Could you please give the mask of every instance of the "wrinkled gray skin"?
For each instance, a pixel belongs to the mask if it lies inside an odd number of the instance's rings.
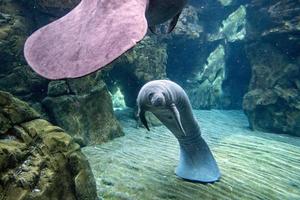
[[[180,177],[192,181],[196,181],[205,183],[218,181],[220,177],[220,172],[216,162],[208,146],[201,136],[200,128],[196,120],[193,115],[191,106],[188,97],[182,88],[175,83],[167,80],[157,80],[149,82],[142,87],[137,97],[138,115],[146,128],[149,129],[145,116],[145,111],[150,111],[171,131],[178,140],[180,145],[180,155],[179,164],[175,172]]]
[[[146,15],[148,26],[151,31],[155,33],[155,25],[158,25],[163,23],[171,19],[172,19],[169,26],[168,31],[169,32],[171,32],[175,27],[177,23],[179,17],[182,11],[182,10],[187,3],[187,0],[149,0],[147,9],[146,14]]]

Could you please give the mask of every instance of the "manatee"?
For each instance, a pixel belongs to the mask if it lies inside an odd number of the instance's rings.
[[[50,79],[58,79],[82,77],[102,68],[117,58],[131,48],[145,36],[147,31],[148,25],[153,29],[157,25],[165,22],[171,20],[169,32],[174,28],[181,12],[186,3],[186,0],[82,0],[73,10],[61,18],[35,31],[27,40],[24,47],[24,55],[28,63],[35,72],[44,77]]]
[[[180,147],[180,154],[179,163],[175,171],[176,175],[186,180],[207,183],[211,183],[219,180],[221,176],[219,168],[215,159],[207,144],[201,136],[200,128],[192,112],[192,108],[187,95],[183,89],[177,84],[171,81],[165,80],[157,80],[146,83],[140,90],[137,98],[138,116],[145,127],[150,130],[145,117],[145,112],[150,111],[169,129],[178,140]]]

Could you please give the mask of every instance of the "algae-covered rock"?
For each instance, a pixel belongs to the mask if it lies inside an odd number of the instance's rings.
[[[11,125],[17,124],[35,119],[40,117],[40,115],[34,110],[28,106],[28,104],[18,99],[14,98],[13,97],[10,93],[5,92],[1,92],[0,95],[0,111],[2,116],[9,121]]]
[[[114,110],[121,110],[126,108],[126,104],[124,98],[124,96],[120,90],[120,89],[121,88],[117,87],[115,92],[111,95],[112,99],[113,107]]]
[[[166,72],[167,54],[166,43],[161,43],[157,40],[155,38],[145,37],[142,42],[141,42],[136,46],[129,52],[124,55],[126,61],[130,64],[129,69],[137,78],[140,82],[144,83],[154,79],[159,79],[166,78]]]
[[[118,122],[113,113],[112,102],[111,97],[107,89],[105,84],[100,77],[100,73],[94,74],[78,79],[63,81],[53,81],[49,84],[48,95],[50,95],[43,100],[43,105],[46,109],[54,123],[62,127],[76,139],[81,141],[82,145],[87,144],[97,144],[108,141],[116,137],[122,136],[123,134],[121,127]]]
[[[264,0],[252,0],[247,9],[247,18],[248,24],[247,35],[249,42],[246,46],[246,52],[252,68],[252,75],[249,87],[249,92],[244,96],[243,107],[249,121],[251,128],[266,131],[271,131],[279,133],[287,133],[293,135],[300,136],[300,111],[299,107],[300,103],[300,89],[299,85],[300,69],[300,39],[299,35],[300,31],[299,21],[300,17],[299,8],[300,10],[300,4],[295,1],[289,0],[285,1],[281,0],[275,2]]]
[[[220,45],[209,55],[207,60],[207,64],[198,68],[202,69],[195,75],[194,79],[190,83],[186,84],[188,94],[191,102],[194,108],[202,108],[209,109],[213,107],[219,107],[222,105],[223,97],[222,84],[225,77],[225,53],[224,46]]]
[[[3,0],[0,3],[0,54],[1,52],[0,61],[1,65],[0,72],[1,75],[4,72],[10,72],[15,67],[19,65],[22,55],[23,45],[28,35],[31,31],[33,25],[28,16],[28,10],[18,4],[17,1]]]
[[[25,103],[15,98],[8,93],[0,91],[0,120],[8,129],[1,128],[0,139],[0,199],[13,200],[30,199],[34,200],[43,199],[63,199],[73,200],[83,199],[81,200],[97,199],[95,182],[88,162],[80,150],[80,146],[74,142],[72,138],[60,128],[55,126],[44,120],[39,118],[39,115]]]
[[[295,42],[299,45],[300,36],[299,38],[300,26],[299,21],[300,17],[299,13],[300,5],[298,1],[292,0],[279,0],[275,1],[263,0],[251,0],[251,3],[248,4],[248,16],[247,18],[250,23],[248,25],[248,30],[250,35],[252,39],[260,37],[262,38],[267,37],[273,37],[279,35],[286,40],[291,40]]]
[[[31,12],[23,6],[17,1],[4,0],[0,2],[0,61],[1,65],[0,70],[0,90],[4,90],[13,94],[22,99],[37,105],[37,107],[41,107],[38,103],[46,94],[46,90],[48,81],[34,73],[26,63],[23,56],[23,48],[25,40],[32,31],[34,24],[31,16]]]
[[[117,90],[115,88],[119,87],[124,96],[125,102],[127,106],[134,107],[136,104],[136,99],[138,92],[142,85],[149,81],[157,79],[166,79],[167,75],[166,73],[167,57],[167,48],[166,43],[160,41],[154,37],[150,37],[146,36],[142,41],[129,51],[124,54],[113,63],[110,70],[107,75],[106,82],[111,89],[112,93]]]
[[[214,41],[215,40],[226,39],[226,41],[233,42],[238,41],[236,40],[241,40],[245,39],[246,33],[246,9],[244,5],[242,5],[232,13],[225,19],[222,21],[222,25],[219,28],[218,32],[209,36],[208,40]]]
[[[25,0],[21,0],[23,1],[33,9],[36,9],[44,13],[55,16],[60,16],[67,13],[69,11],[77,5],[80,1],[81,0]]]
[[[252,76],[249,88],[249,92],[244,96],[243,107],[248,118],[251,128],[266,131],[272,131],[282,133],[288,133],[294,135],[300,136],[300,89],[299,85],[300,69],[300,57],[296,60],[291,60],[270,44],[254,44],[248,47],[248,55],[250,59],[252,67]]]
[[[203,30],[204,32],[203,26],[198,15],[199,9],[193,6],[189,5],[185,7],[185,8],[182,12],[179,19],[173,32],[173,34],[178,40],[180,35],[183,38],[179,38],[185,40],[191,39],[194,40],[201,40],[201,36],[203,36]]]
[[[93,143],[99,143],[123,134],[115,118],[111,109],[111,100],[107,91],[100,77],[96,81],[92,82],[92,78],[71,80],[67,82],[63,80],[59,81],[49,81],[33,72],[29,66],[25,63],[23,56],[23,48],[26,38],[36,29],[40,27],[36,22],[42,19],[41,11],[48,17],[56,18],[64,12],[71,9],[78,1],[67,0],[61,1],[53,0],[23,1],[13,1],[5,0],[0,2],[0,61],[1,65],[0,70],[0,89],[9,92],[27,102],[39,112],[43,117],[60,126],[75,136],[82,145],[88,143],[93,139]],[[73,98],[81,100],[74,104]],[[78,105],[83,108],[81,110],[77,109]],[[50,105],[44,102],[52,102]],[[0,124],[4,123],[1,118]],[[3,130],[8,129],[3,126]],[[63,107],[67,108],[68,110],[64,110]],[[48,18],[45,23],[49,22]]]
[[[197,109],[238,109],[242,108],[242,99],[244,94],[247,89],[250,78],[250,66],[247,61],[244,48],[244,42],[246,38],[247,12],[246,6],[243,2],[231,1],[206,1],[196,2],[192,1],[190,6],[185,9],[180,17],[179,21],[169,41],[167,41],[168,49],[167,76],[172,80],[178,83],[183,87],[190,97],[192,106]],[[191,27],[195,27],[194,31]]]

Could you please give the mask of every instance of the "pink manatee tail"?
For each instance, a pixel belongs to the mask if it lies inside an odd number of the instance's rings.
[[[147,29],[147,23],[145,15],[148,0],[82,0],[81,3],[65,16],[43,27],[35,32],[27,39],[24,49],[25,58],[32,69],[45,78],[52,79],[75,78],[84,76],[102,68],[117,58],[133,46],[145,36]]]

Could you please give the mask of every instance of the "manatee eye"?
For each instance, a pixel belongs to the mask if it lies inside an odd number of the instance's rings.
[[[154,94],[154,92],[151,92],[148,96],[149,102],[151,100]]]
[[[167,94],[164,92],[162,92],[162,94],[166,100]]]

